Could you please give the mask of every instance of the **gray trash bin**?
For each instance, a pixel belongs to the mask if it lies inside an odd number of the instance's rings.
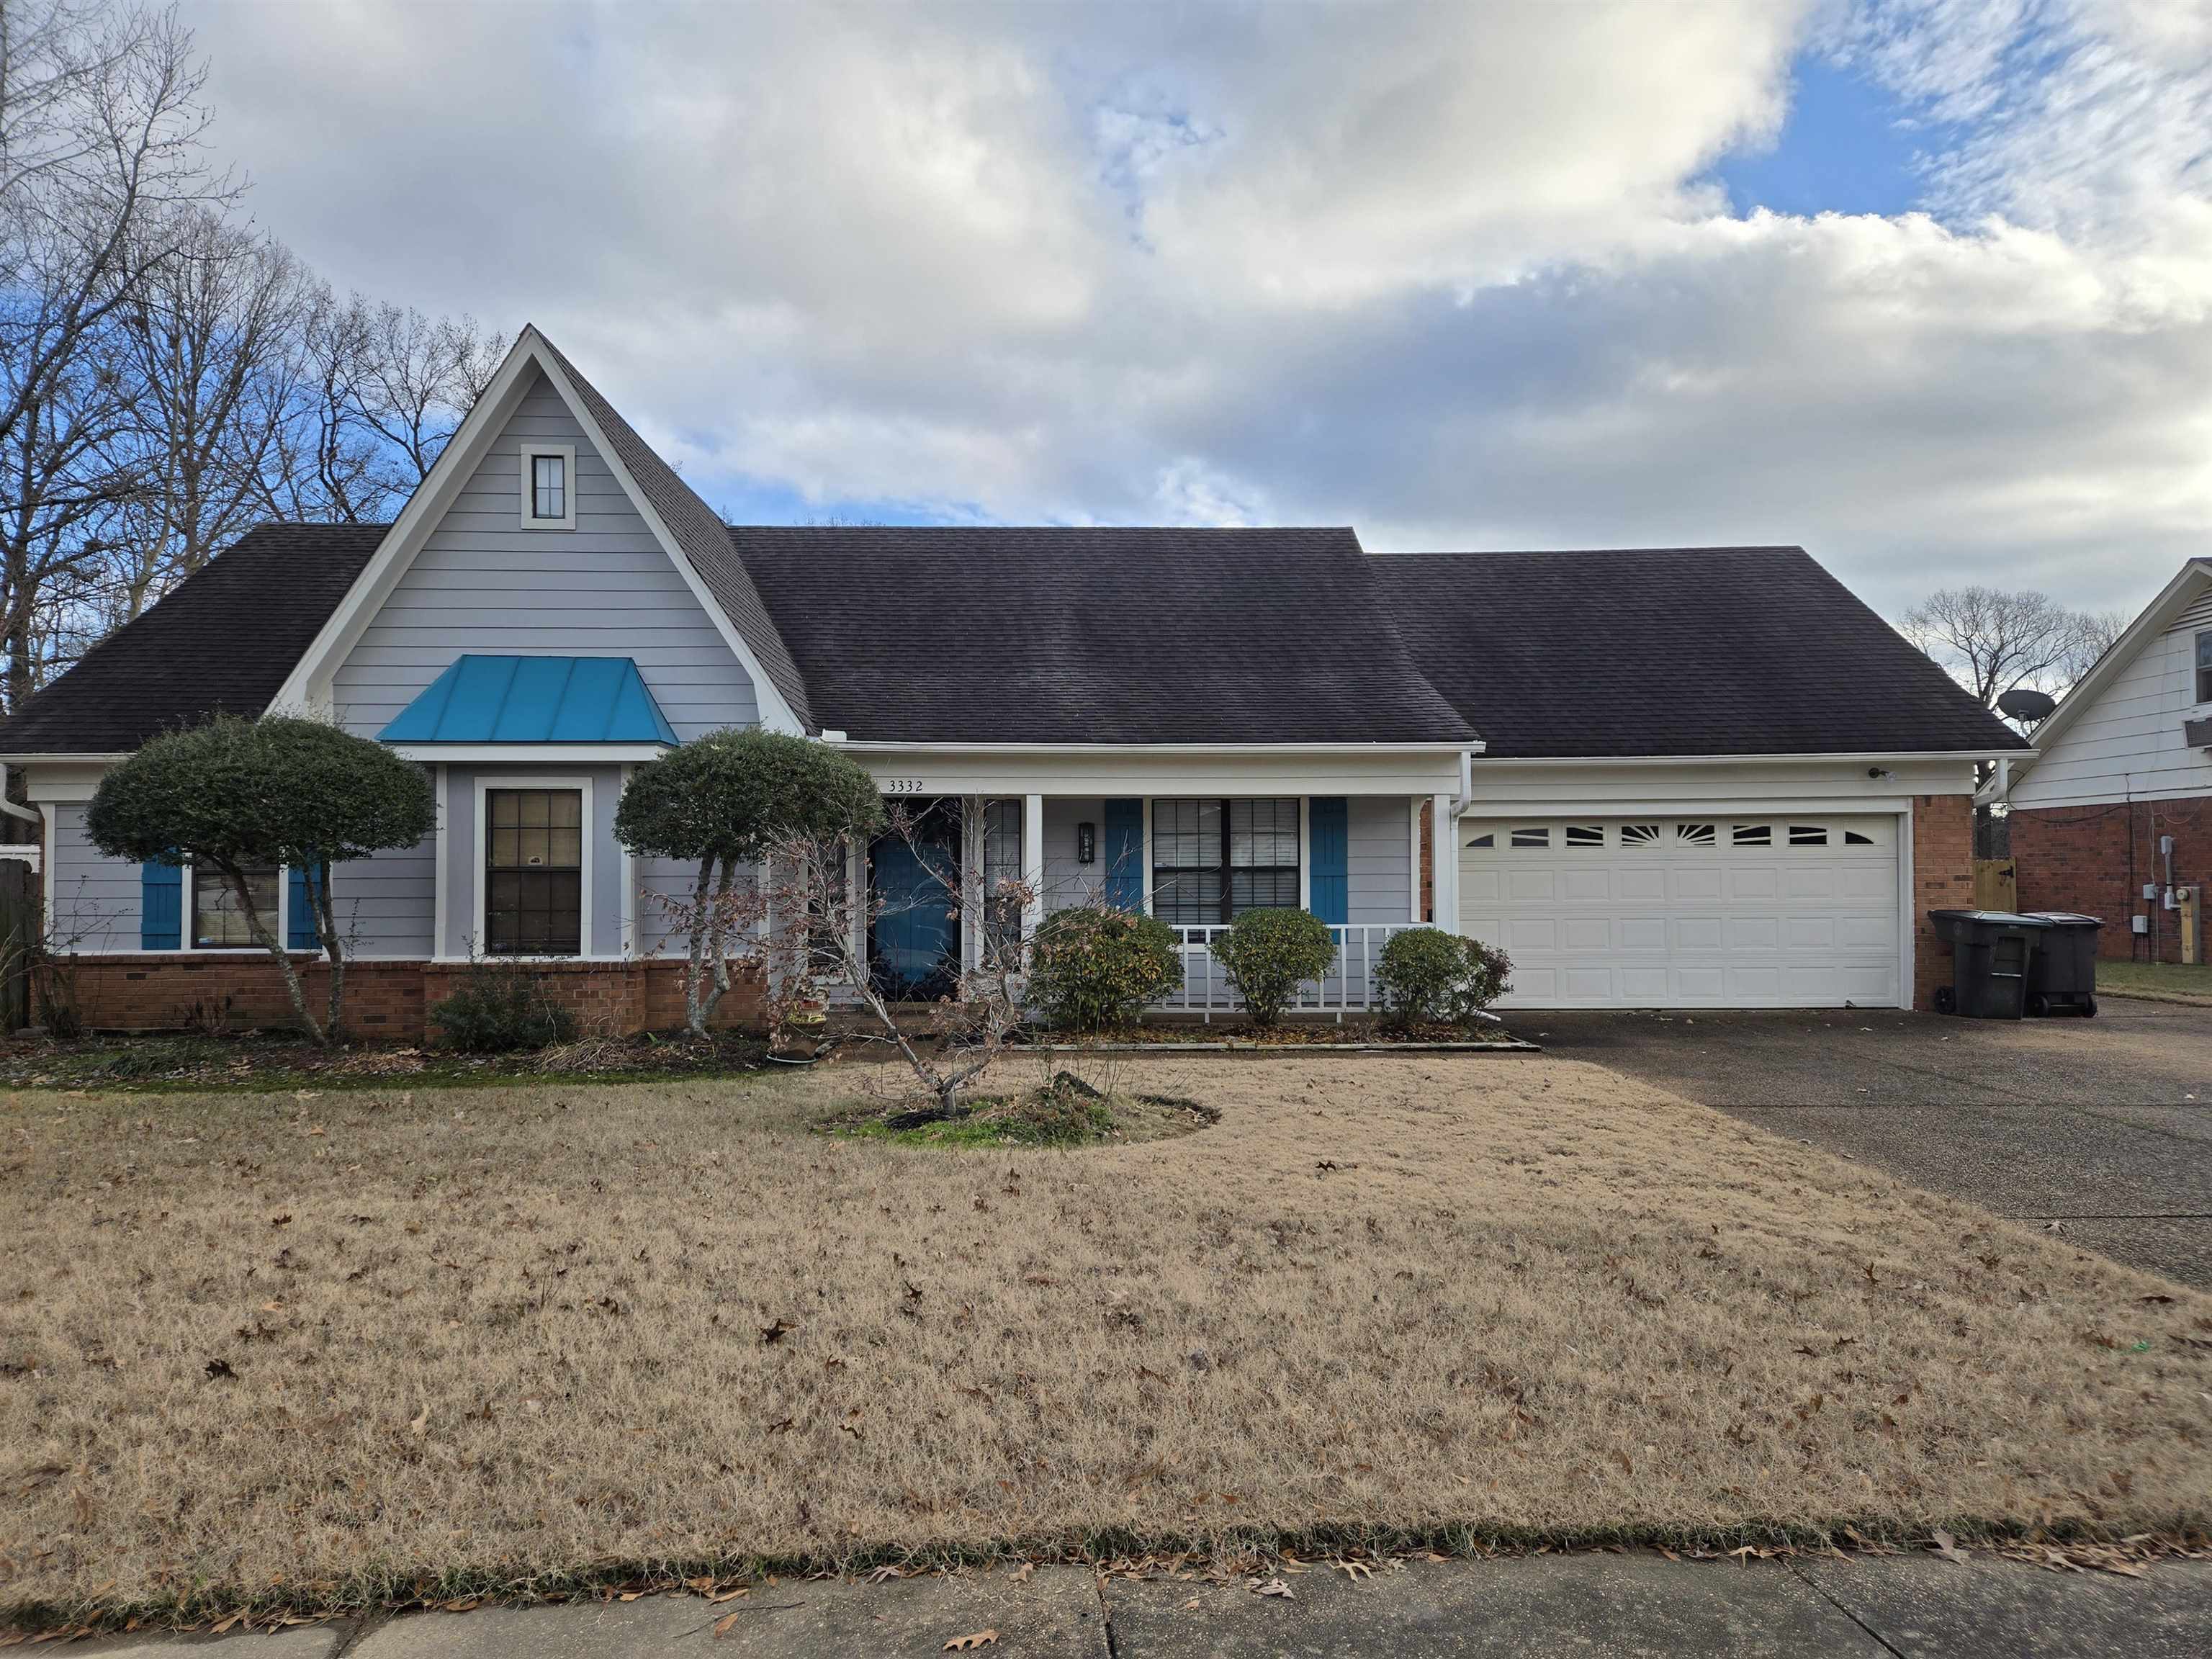
[[[2026,1012],[2039,1017],[2061,1010],[2071,1010],[2088,1018],[2096,1015],[2095,969],[2102,919],[2075,913],[2036,912],[2025,914],[2029,919],[2044,922],[2046,930],[2038,936],[2026,988]]]
[[[2049,924],[2025,915],[1990,910],[1945,910],[1927,913],[1939,939],[1952,945],[1954,963],[1953,984],[1936,988],[1933,1000],[1936,1012],[1972,1018],[2020,1019],[2026,1006],[2027,979],[2037,941]]]

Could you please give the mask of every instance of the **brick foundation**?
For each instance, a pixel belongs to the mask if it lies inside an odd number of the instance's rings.
[[[294,1019],[276,965],[263,956],[131,954],[77,957],[71,969],[79,1012],[88,1030],[168,1030],[201,1024],[234,1030],[289,1028]],[[620,1035],[677,1029],[684,1024],[684,963],[657,960],[625,963],[557,962],[530,964],[554,999],[574,1012],[582,1030]],[[466,963],[376,961],[350,963],[347,969],[343,1021],[351,1036],[373,1042],[422,1042],[436,1033],[426,1030],[428,1010],[457,989],[471,970]],[[757,1030],[764,1000],[757,978],[741,980],[715,1011],[714,1026]],[[327,993],[327,970],[319,959],[302,959],[302,975],[311,1010],[319,1017]]]
[[[2212,866],[2212,796],[2175,799],[2012,811],[2009,833],[2021,908],[2074,911],[2100,917],[2106,924],[2099,939],[2100,956],[2179,963],[2181,946],[2179,914],[2141,896],[2142,884],[2164,878],[2165,866],[2157,849],[2160,836],[2173,836],[2172,874],[2178,884],[2203,881]],[[2137,914],[2151,915],[2154,933],[2133,935],[2130,918]]]
[[[1915,796],[1912,815],[1914,1006],[1929,1010],[1936,988],[1951,983],[1953,974],[1949,949],[1936,939],[1927,915],[1930,909],[1972,908],[1973,897],[1972,862],[1974,821],[1972,798],[1961,794]]]

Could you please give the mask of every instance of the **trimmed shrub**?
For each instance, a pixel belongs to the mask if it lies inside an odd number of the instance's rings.
[[[1435,927],[1419,927],[1397,933],[1386,942],[1375,969],[1375,988],[1380,1004],[1380,1021],[1386,1028],[1398,1031],[1445,1023],[1453,1018],[1453,1000],[1466,969],[1460,939]]]
[[[1327,925],[1304,909],[1267,908],[1249,909],[1237,915],[1225,933],[1216,937],[1212,949],[1255,1025],[1265,1030],[1279,1024],[1302,982],[1319,978],[1334,960],[1337,945]]]
[[[1181,981],[1181,957],[1174,929],[1157,918],[1109,907],[1085,905],[1048,914],[1034,935],[1028,1001],[1054,1028],[1091,1033],[1134,1024],[1146,1005],[1170,993]]]
[[[1470,937],[1461,939],[1468,972],[1454,999],[1453,1013],[1455,1023],[1472,1024],[1475,1017],[1510,988],[1511,960],[1505,951]]]
[[[330,897],[330,867],[379,852],[415,847],[435,826],[434,795],[427,772],[377,742],[313,720],[272,715],[253,721],[222,715],[206,724],[157,736],[105,774],[86,811],[87,836],[108,858],[197,866],[220,878],[241,901],[253,936],[275,959],[300,1027],[318,1042],[335,1041],[340,1027],[346,953]],[[316,932],[331,966],[326,1016],[319,1025],[308,1011],[302,984],[277,929],[277,915],[258,914],[246,879],[247,869],[276,866],[311,872]]]
[[[1376,969],[1376,986],[1382,1005],[1380,1018],[1385,1028],[1400,1033],[1425,1024],[1468,1024],[1510,986],[1510,959],[1504,951],[1476,939],[1452,935],[1431,927],[1399,932],[1386,945]]]
[[[576,1032],[574,1015],[550,998],[542,977],[515,963],[494,961],[475,964],[457,991],[429,1009],[429,1017],[452,1048],[463,1053],[488,1054],[543,1048],[574,1041]]]

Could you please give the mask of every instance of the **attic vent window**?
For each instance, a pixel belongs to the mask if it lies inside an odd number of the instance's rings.
[[[570,446],[525,445],[520,451],[521,525],[526,529],[574,529],[574,449]]]

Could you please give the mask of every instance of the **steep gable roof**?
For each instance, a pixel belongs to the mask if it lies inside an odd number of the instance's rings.
[[[738,527],[729,531],[811,688],[814,718],[857,740],[1002,744],[1463,744],[1474,737],[1468,722],[1416,671],[1368,573],[1369,561],[1350,529]]]
[[[386,532],[384,525],[273,525],[258,527],[215,557],[150,608],[93,647],[80,661],[0,724],[0,750],[11,754],[106,754],[128,752],[164,730],[200,723],[222,712],[252,719],[264,711],[307,647],[369,560]]]
[[[1421,671],[1481,732],[1492,758],[2007,751],[2026,744],[1799,547],[1382,555],[1372,561],[1399,628]]]
[[[776,624],[771,617],[742,561],[734,553],[722,520],[641,438],[613,406],[549,339],[538,338],[604,434],[607,443],[754,655],[774,687],[806,731],[818,730],[809,711],[808,689]]]
[[[2037,752],[2014,764],[2009,782],[2016,785],[2044,755],[2051,752],[2064,732],[2091,708],[2107,686],[2124,672],[2150,641],[2160,637],[2212,587],[2212,558],[2191,559],[2059,702],[2055,710],[2033,729],[2033,740]]]

